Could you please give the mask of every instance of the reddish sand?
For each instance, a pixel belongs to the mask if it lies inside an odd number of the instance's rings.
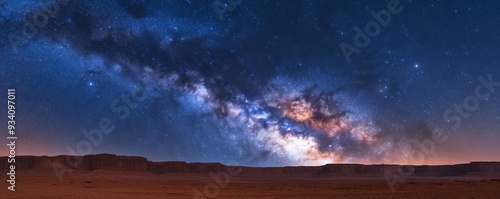
[[[23,199],[44,198],[101,198],[105,199],[124,198],[165,198],[169,199],[182,198],[222,198],[237,199],[252,198],[259,199],[268,198],[299,199],[310,198],[314,199],[331,198],[485,198],[500,199],[500,162],[477,162],[466,164],[434,166],[415,166],[413,174],[402,183],[395,184],[395,192],[392,192],[384,176],[387,172],[395,173],[401,167],[397,165],[358,165],[352,164],[328,165],[312,167],[282,167],[266,168],[244,167],[230,167],[217,163],[155,162],[139,157],[118,156],[110,154],[99,154],[80,157],[70,156],[43,157],[27,156],[16,157],[16,192],[8,191],[7,174],[10,165],[6,157],[0,157],[0,173],[4,173],[4,187],[0,189],[0,198],[19,198]],[[70,168],[69,162],[79,162],[71,168],[72,172],[64,174],[60,183],[51,165],[56,164]],[[215,173],[219,177],[212,178]]]
[[[225,188],[220,188],[216,198],[240,199],[247,198],[281,198],[285,199],[295,198],[299,199],[308,198],[320,199],[325,198],[439,198],[500,198],[500,179],[488,179],[473,177],[438,178],[434,177],[428,178],[410,178],[406,183],[395,185],[396,191],[392,193],[382,175],[380,178],[351,178],[311,179],[293,179],[288,180],[270,179],[265,180],[232,178]],[[193,187],[204,193],[204,185],[215,182],[208,175],[192,174],[166,174],[158,175],[147,172],[140,172],[101,170],[86,172],[80,171],[65,175],[61,184],[51,170],[44,171],[29,171],[19,175],[15,192],[8,191],[6,182],[0,192],[0,198],[101,198],[109,199],[114,198],[166,198],[170,199],[183,198],[195,198]],[[214,189],[208,190],[213,193]]]

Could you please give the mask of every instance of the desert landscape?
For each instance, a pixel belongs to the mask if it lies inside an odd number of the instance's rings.
[[[1,190],[1,198],[170,198],[226,198],[230,199],[243,198],[383,198],[500,198],[500,162],[477,162],[468,164],[439,166],[417,166],[413,175],[394,185],[395,192],[392,192],[384,176],[384,171],[397,171],[397,165],[329,165],[314,167],[276,167],[270,168],[230,167],[215,163],[157,162],[151,162],[141,157],[128,157],[104,154],[80,157],[72,156],[39,157],[25,156],[17,158],[16,192],[7,190],[8,182],[4,183],[5,188]],[[51,165],[55,162],[68,166],[66,160],[81,160],[79,164],[68,172],[63,174],[60,181]],[[0,162],[2,172],[7,173],[7,157],[1,157]]]
[[[61,0],[0,0],[0,105],[0,134],[4,144],[0,151],[1,199],[116,199],[124,198],[197,199],[325,199],[339,198],[398,199],[429,198],[500,199],[500,49],[497,41],[500,34],[500,1],[343,0],[119,0],[97,1]]]

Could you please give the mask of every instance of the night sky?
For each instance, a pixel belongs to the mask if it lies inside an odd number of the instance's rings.
[[[367,164],[390,163],[436,164],[500,160],[500,82],[499,58],[500,52],[500,1],[423,1],[401,0],[399,13],[391,15],[391,20],[379,29],[367,45],[350,55],[348,61],[341,48],[343,42],[355,47],[356,27],[365,33],[365,24],[377,21],[371,13],[389,9],[387,1],[351,1],[243,0],[197,1],[193,0],[163,1],[63,1],[23,1],[0,2],[0,89],[1,135],[7,136],[7,88],[16,88],[18,153],[24,155],[79,155],[102,153],[142,156],[154,161],[216,162],[253,166],[320,165],[330,163],[360,163]],[[82,132],[97,129],[104,119],[114,128],[103,133],[103,139],[88,150],[80,144],[89,140]],[[435,129],[442,129],[447,139],[439,143],[432,139]],[[422,140],[432,141],[435,150],[417,149]],[[424,161],[411,161],[414,150],[426,153]],[[9,149],[3,146],[0,155],[6,155]],[[476,91],[479,86],[479,94],[489,96],[478,99]]]

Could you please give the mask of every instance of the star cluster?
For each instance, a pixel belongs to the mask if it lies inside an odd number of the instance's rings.
[[[496,29],[499,3],[493,2],[401,1],[402,13],[393,17],[389,25],[347,64],[339,46],[340,42],[351,42],[355,35],[354,27],[363,25],[373,19],[369,11],[385,9],[387,3],[362,1],[244,1],[229,12],[220,13],[207,1],[62,1],[19,1],[2,3],[1,16],[1,88],[15,87],[19,94],[19,125],[31,147],[23,152],[31,154],[65,154],[67,146],[75,146],[84,136],[81,129],[90,129],[103,118],[111,118],[115,127],[92,152],[144,156],[154,160],[206,161],[259,166],[292,165],[319,165],[331,163],[405,163],[408,155],[406,149],[411,141],[429,138],[434,127],[450,127],[449,121],[443,120],[443,112],[474,91],[479,75],[493,74],[494,79],[500,79],[496,56],[499,52],[495,41],[500,29]],[[452,162],[500,158],[486,151],[493,149],[500,138],[498,125],[499,95],[495,93],[459,130],[446,130],[450,140],[438,146],[435,155],[428,163]],[[46,13],[46,23],[27,36],[26,20],[35,23],[41,13]],[[123,95],[144,90],[144,99],[125,103]],[[116,100],[130,108],[125,118],[117,107]],[[451,151],[468,151],[463,157]]]

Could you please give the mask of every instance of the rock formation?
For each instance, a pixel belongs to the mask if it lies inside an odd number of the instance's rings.
[[[173,173],[182,173],[205,174],[212,172],[226,171],[229,167],[218,163],[198,163],[176,162],[152,162],[142,157],[119,156],[110,154],[101,154],[97,155],[75,156],[65,156],[63,155],[51,157],[45,156],[20,156],[16,157],[16,171],[28,170],[51,169],[54,163],[60,164],[75,170],[84,170],[88,171],[99,170],[145,171],[156,174]],[[387,171],[397,172],[399,165],[370,165],[348,164],[329,164],[322,166],[300,167],[270,167],[266,168],[248,167],[241,167],[240,177],[319,177],[342,176],[353,176],[382,175]],[[433,166],[414,166],[414,176],[461,176],[471,174],[500,174],[500,162],[473,162],[468,164]],[[8,170],[8,157],[0,157],[0,170]]]

